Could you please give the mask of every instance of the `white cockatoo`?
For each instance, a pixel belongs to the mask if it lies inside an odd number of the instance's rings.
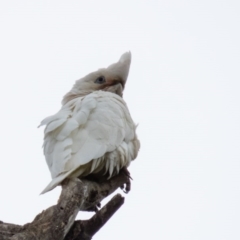
[[[107,67],[91,73],[76,81],[71,90],[63,97],[62,104],[62,108],[56,114],[46,118],[41,122],[40,126],[46,125],[44,133],[44,154],[51,174],[52,180],[42,193],[52,190],[66,178],[83,178],[90,175],[100,176],[103,175],[109,178],[119,173],[120,170],[129,166],[130,162],[136,158],[140,147],[140,144],[136,134],[136,126],[132,119],[127,106],[122,97],[123,92],[128,76],[131,60],[131,52],[126,52],[120,58],[118,62]]]

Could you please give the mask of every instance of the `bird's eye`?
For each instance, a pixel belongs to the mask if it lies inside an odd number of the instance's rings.
[[[103,76],[98,77],[95,81],[95,83],[100,84],[102,84],[106,82],[105,77]]]

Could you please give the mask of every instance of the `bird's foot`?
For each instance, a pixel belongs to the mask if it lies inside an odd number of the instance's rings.
[[[127,176],[127,182],[126,180],[125,184],[120,187],[123,191],[124,193],[128,193],[131,189],[131,180],[133,180],[130,175],[130,173],[126,167],[125,167],[121,169],[121,172],[125,175]]]

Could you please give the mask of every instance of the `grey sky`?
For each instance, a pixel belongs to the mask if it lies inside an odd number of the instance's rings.
[[[0,63],[1,67],[0,76],[2,85],[0,90],[1,116],[1,152],[0,171],[1,193],[0,220],[20,224],[28,223],[42,210],[56,203],[60,187],[42,196],[38,195],[51,178],[42,151],[43,129],[36,129],[41,120],[59,110],[62,97],[71,87],[75,80],[96,69],[107,66],[118,60],[121,54],[128,50],[132,51],[132,64],[124,97],[130,109],[133,119],[139,124],[138,133],[142,147],[137,160],[132,163],[130,170],[133,178],[132,191],[126,197],[125,204],[97,235],[95,239],[117,239],[211,240],[240,239],[240,152],[239,148],[240,140],[240,75],[239,71],[240,55],[240,35],[239,31],[240,15],[240,2],[231,0],[225,1],[208,0],[194,1],[71,1],[21,1],[0,1]],[[77,218],[88,218],[90,214],[80,214]]]

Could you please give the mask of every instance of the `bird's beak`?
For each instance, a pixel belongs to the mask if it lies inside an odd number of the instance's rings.
[[[121,84],[123,88],[125,86],[129,72],[129,70],[131,62],[131,52],[125,52],[120,58],[118,62],[110,65],[107,69],[112,72],[120,78],[120,80],[118,80]]]

